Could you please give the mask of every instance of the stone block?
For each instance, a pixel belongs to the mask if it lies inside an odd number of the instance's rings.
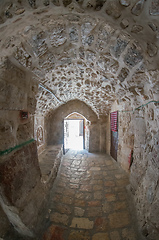
[[[143,30],[143,26],[139,25],[133,25],[131,31],[133,33],[138,33],[142,31]]]
[[[83,231],[82,230],[76,231],[77,230],[72,230],[70,234],[69,235],[68,240],[76,240],[74,239],[79,240],[90,240],[91,239],[90,236],[89,232],[87,230]]]
[[[153,43],[147,43],[147,51],[150,57],[153,57],[157,54],[158,50],[157,46]]]
[[[128,43],[128,41],[121,38],[118,38],[115,45],[111,47],[111,50],[113,54],[116,58],[119,58],[121,54],[124,50],[126,47]]]
[[[131,229],[127,228],[129,229],[126,228],[122,230],[122,235],[123,239],[136,240],[136,236],[135,232]]]
[[[36,0],[28,0],[29,3],[32,8],[36,8]]]
[[[159,1],[157,0],[152,0],[150,10],[150,14],[155,16],[158,15],[159,15]]]
[[[129,25],[129,20],[127,19],[123,19],[120,24],[123,29],[127,28]]]
[[[110,1],[109,0],[106,6],[106,12],[107,14],[112,16],[113,18],[118,19],[121,15],[121,11],[120,7],[122,7],[118,4],[119,3],[113,0]]]
[[[120,0],[120,4],[123,6],[128,7],[129,6],[131,1],[129,0]]]
[[[97,218],[96,219],[94,223],[94,227],[97,232],[107,232],[109,229],[108,219],[107,218],[99,217]]]
[[[127,211],[121,211],[123,212],[119,212],[113,213],[108,216],[110,223],[110,228],[120,228],[125,227],[130,224],[130,217]]]
[[[69,217],[65,214],[61,214],[57,212],[55,212],[50,215],[50,219],[52,222],[60,224],[60,223],[64,225],[68,225]]]
[[[143,57],[141,51],[142,50],[139,50],[134,44],[134,46],[128,49],[127,53],[124,58],[124,61],[126,65],[127,65],[131,68],[135,66],[137,64],[142,61]]]
[[[75,216],[82,217],[83,217],[85,210],[81,208],[77,207],[75,207],[74,210]]]
[[[144,6],[145,0],[141,0],[137,1],[137,3],[133,6],[132,10],[132,14],[137,15],[135,16],[139,16],[140,15],[142,11]]]
[[[93,226],[94,222],[89,220],[88,218],[84,218],[80,217],[81,218],[74,218],[72,219],[72,223],[70,227],[74,228],[85,229],[93,229]]]
[[[63,0],[63,3],[65,7],[66,7],[73,2],[71,1],[73,0]]]
[[[120,82],[123,82],[127,77],[129,73],[129,70],[126,68],[122,68],[118,76],[118,80],[119,78]]]
[[[51,0],[54,5],[56,6],[60,6],[60,4],[59,0]]]
[[[44,234],[43,239],[44,240],[51,240],[53,239],[64,240],[64,237],[66,229],[55,225],[51,225]]]
[[[97,233],[93,235],[92,240],[100,240],[98,239],[103,240],[110,240],[110,238],[109,238],[107,233]]]
[[[78,40],[78,31],[76,27],[74,26],[73,28],[72,26],[69,30],[70,41],[75,42],[79,41]]]
[[[114,232],[110,232],[110,234],[111,240],[115,240],[113,239],[117,240],[121,240],[120,236],[118,231],[112,231]]]

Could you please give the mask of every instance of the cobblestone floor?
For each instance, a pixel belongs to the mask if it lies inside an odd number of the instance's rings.
[[[102,154],[92,154],[85,151],[69,151],[65,156],[63,160],[56,180],[52,190],[51,191],[50,206],[46,217],[47,221],[47,226],[42,237],[42,240],[137,240],[141,239],[138,235],[137,231],[135,227],[135,222],[132,216],[133,212],[129,202],[126,187],[129,183],[128,176],[110,156]]]

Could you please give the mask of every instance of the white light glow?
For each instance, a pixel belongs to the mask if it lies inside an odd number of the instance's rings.
[[[81,137],[80,130],[80,126],[81,120],[64,120],[64,135],[65,149],[79,150],[83,150],[83,133]]]

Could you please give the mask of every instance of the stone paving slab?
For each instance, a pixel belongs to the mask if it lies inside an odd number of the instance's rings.
[[[113,160],[110,156],[102,154],[92,154],[84,151],[69,151],[64,157],[57,178],[51,191],[50,203],[47,218],[48,219],[47,224],[44,228],[44,232],[41,240],[137,240],[141,239],[137,230],[136,225],[132,217],[132,211],[130,207],[130,202],[128,198],[127,186],[129,183],[128,174],[121,169],[117,162]]]

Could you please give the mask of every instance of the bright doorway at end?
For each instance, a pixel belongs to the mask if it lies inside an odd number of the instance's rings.
[[[83,135],[84,137],[84,120],[74,119],[76,120],[69,119],[65,119],[64,122],[64,146],[65,150],[71,149],[76,150],[83,150],[84,140]]]

